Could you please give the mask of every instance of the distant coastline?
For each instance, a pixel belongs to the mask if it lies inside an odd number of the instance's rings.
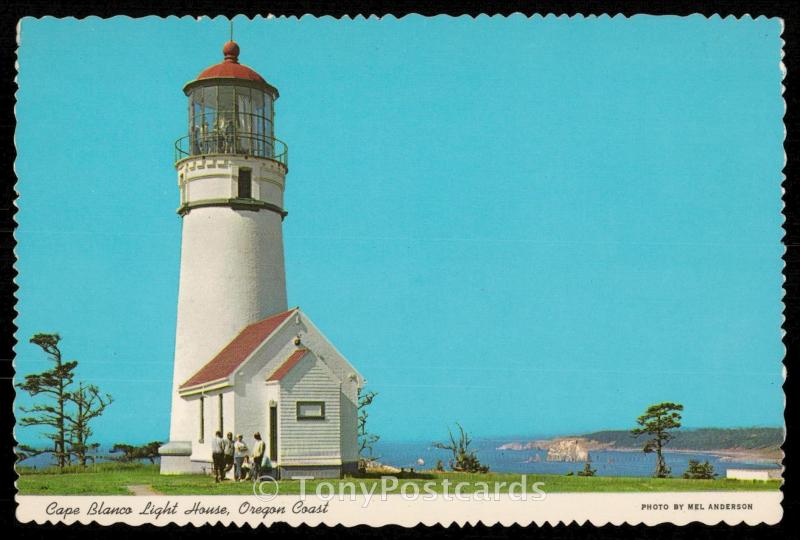
[[[780,464],[783,458],[783,453],[780,447],[784,438],[784,428],[699,428],[697,429],[679,430],[665,451],[673,453],[702,453],[717,456],[722,461],[744,461],[758,463]],[[556,460],[577,461],[576,456],[583,456],[585,452],[609,451],[630,452],[642,452],[641,447],[629,431],[617,430],[608,430],[579,435],[564,436],[524,441],[512,441],[498,446],[497,450],[523,451],[530,450],[544,450]],[[575,449],[575,457],[564,454],[563,449],[568,446]]]

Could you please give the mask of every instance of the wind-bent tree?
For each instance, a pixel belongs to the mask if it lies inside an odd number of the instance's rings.
[[[681,427],[681,414],[678,412],[683,410],[683,405],[670,402],[665,402],[649,406],[644,414],[637,419],[637,423],[640,427],[634,429],[630,432],[636,437],[647,434],[650,438],[645,441],[642,452],[656,454],[656,463],[654,477],[665,478],[670,476],[671,470],[666,464],[663,455],[663,447],[674,437],[670,431]]]
[[[121,443],[116,444],[111,448],[111,453],[115,453],[122,452],[121,456],[114,458],[119,461],[126,462],[130,462],[142,459],[148,459],[151,464],[155,463],[155,459],[159,457],[158,449],[164,443],[157,441],[142,446],[138,446]]]
[[[375,455],[374,450],[374,446],[381,437],[376,434],[368,432],[367,427],[367,421],[369,414],[367,408],[373,401],[378,394],[377,392],[369,391],[362,395],[359,390],[358,409],[358,430],[359,452],[359,468],[365,470],[368,463],[381,458]]]
[[[69,388],[74,380],[74,371],[77,366],[77,361],[64,362],[58,344],[61,337],[57,334],[40,334],[33,335],[30,342],[40,347],[54,364],[53,368],[37,374],[25,375],[25,381],[16,386],[34,397],[41,396],[49,399],[43,403],[38,403],[30,407],[20,407],[23,412],[29,415],[19,419],[20,426],[46,426],[53,429],[43,435],[54,443],[54,450],[39,450],[26,446],[21,446],[22,451],[21,455],[29,456],[49,452],[53,454],[60,470],[68,464],[70,458],[67,446],[69,439],[69,421],[67,417],[67,410],[70,397]]]
[[[80,465],[85,467],[89,451],[99,448],[99,443],[89,443],[89,438],[93,433],[89,422],[103,413],[108,405],[114,401],[110,394],[101,394],[98,388],[93,385],[88,385],[81,382],[77,391],[70,393],[70,399],[75,405],[75,411],[73,416],[68,418],[70,425],[70,451],[75,454]]]
[[[25,380],[16,386],[34,397],[40,396],[44,399],[30,407],[21,407],[22,411],[28,415],[19,419],[20,426],[44,426],[52,428],[43,435],[53,442],[53,449],[38,449],[20,444],[17,450],[19,457],[24,458],[45,453],[52,453],[60,470],[63,470],[71,461],[72,456],[76,457],[81,466],[85,465],[90,451],[99,445],[88,443],[92,432],[89,422],[101,415],[113,400],[109,394],[102,394],[96,386],[79,382],[77,390],[73,390],[77,361],[64,361],[59,346],[60,338],[59,334],[47,334],[41,333],[33,336],[29,341],[40,347],[54,364],[53,368],[44,372],[25,376]]]
[[[449,462],[451,469],[458,472],[485,473],[489,471],[489,467],[481,464],[476,454],[476,451],[469,448],[472,440],[460,424],[456,422],[459,432],[459,437],[457,441],[451,431],[448,427],[449,442],[433,442],[433,447],[444,450],[448,450],[452,453],[453,457]]]

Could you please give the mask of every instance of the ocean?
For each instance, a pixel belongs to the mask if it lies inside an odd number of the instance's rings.
[[[565,475],[570,472],[576,472],[584,468],[584,462],[547,462],[545,450],[498,450],[497,448],[515,439],[475,439],[472,444],[479,460],[495,472]],[[446,466],[451,452],[434,448],[430,442],[399,442],[379,441],[375,449],[381,463],[405,468],[428,469],[435,467],[437,460],[441,460]],[[605,450],[588,453],[597,476],[616,476],[645,477],[652,476],[656,460],[655,455],[636,451]],[[703,452],[691,453],[666,451],[664,457],[674,476],[681,476],[687,468],[689,460],[709,461],[718,475],[724,478],[727,468],[762,468],[779,467],[775,464],[726,458]],[[531,439],[516,439],[524,442]]]

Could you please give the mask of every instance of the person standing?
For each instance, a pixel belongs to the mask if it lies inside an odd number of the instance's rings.
[[[248,447],[243,441],[243,436],[239,433],[233,446],[234,448],[234,478],[236,482],[244,480],[244,476],[242,468],[244,462],[248,456]]]
[[[228,473],[234,466],[234,443],[233,434],[230,432],[228,432],[224,441],[224,471],[223,480],[225,479]]]
[[[254,480],[258,480],[260,478],[262,461],[265,455],[265,444],[261,437],[259,432],[257,432],[253,435],[256,442],[254,446],[253,455],[252,471],[251,475]]]
[[[215,478],[215,482],[219,483],[224,476],[224,440],[221,431],[216,431],[214,437],[211,442],[212,459]]]

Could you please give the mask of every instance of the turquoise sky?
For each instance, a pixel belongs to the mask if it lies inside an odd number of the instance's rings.
[[[576,433],[603,428],[629,428],[648,404],[664,400],[684,403],[686,426],[782,425],[781,262],[782,114],[779,20],[657,17],[611,18],[411,18],[399,20],[237,19],[235,33],[243,61],[280,89],[275,132],[290,148],[285,235],[289,303],[301,306],[379,392],[369,422],[386,439],[436,440],[457,420],[476,436]],[[36,332],[60,332],[66,356],[80,360],[79,375],[114,395],[116,402],[94,426],[101,442],[165,440],[168,430],[181,225],[172,144],[186,132],[186,99],[180,88],[207,66],[219,62],[229,28],[226,19],[50,19],[22,21],[17,116],[19,325],[16,369],[23,374],[47,368],[43,353],[26,341]],[[31,443],[32,431],[17,432]]]

